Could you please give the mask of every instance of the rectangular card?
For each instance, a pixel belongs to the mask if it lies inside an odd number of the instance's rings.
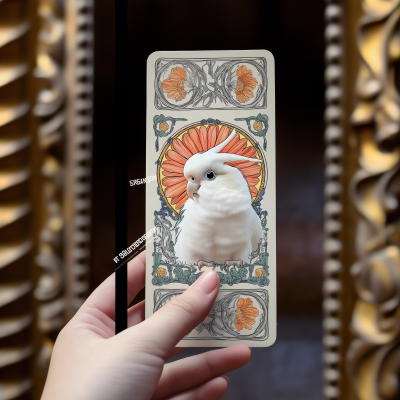
[[[146,164],[148,177],[155,176],[158,182],[146,185],[146,232],[150,232],[146,245],[147,258],[146,283],[146,318],[186,289],[206,270],[214,270],[219,274],[221,285],[217,299],[207,318],[181,341],[177,346],[208,347],[222,347],[241,343],[254,347],[271,346],[276,338],[276,237],[275,144],[275,92],[274,59],[271,53],[265,50],[245,51],[209,51],[155,52],[149,56],[147,66],[147,93]]]

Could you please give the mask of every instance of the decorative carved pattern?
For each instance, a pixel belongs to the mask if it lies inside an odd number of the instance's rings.
[[[66,24],[67,30],[66,43],[67,57],[65,67],[68,87],[66,112],[67,120],[68,143],[67,148],[67,163],[68,167],[65,178],[65,196],[64,213],[66,217],[66,229],[65,260],[68,266],[67,271],[66,315],[69,320],[82,304],[89,288],[88,275],[90,260],[91,197],[92,145],[93,77],[93,0],[74,0],[66,3]]]
[[[35,77],[39,79],[39,89],[33,111],[39,122],[37,133],[38,149],[42,179],[39,180],[40,201],[42,205],[37,251],[35,262],[40,269],[40,274],[34,290],[34,297],[38,300],[36,321],[38,332],[37,336],[40,347],[36,354],[36,364],[42,377],[46,375],[53,344],[52,335],[60,330],[65,322],[63,301],[62,296],[65,283],[63,279],[63,230],[64,226],[63,211],[63,170],[65,166],[63,148],[65,144],[65,118],[63,108],[66,96],[66,85],[63,71],[64,43],[65,28],[63,11],[58,3],[54,0],[40,0],[38,4],[38,13],[40,17],[40,25],[36,50],[36,67],[34,71]]]
[[[42,271],[34,292],[36,299],[40,302],[37,318],[37,327],[42,333],[42,346],[37,357],[37,366],[46,374],[54,341],[54,335],[77,310],[84,300],[88,286],[87,277],[90,252],[90,221],[92,117],[92,2],[88,0],[66,2],[64,11],[57,0],[40,0],[38,10],[42,20],[42,27],[38,36],[36,77],[43,83],[32,112],[41,120],[38,130],[38,141],[42,155],[41,172],[43,176],[42,201],[44,208],[36,262]]]
[[[339,275],[342,269],[342,262],[341,258],[342,246],[341,234],[342,230],[342,200],[343,184],[342,180],[343,168],[343,148],[342,144],[343,136],[343,50],[343,40],[342,36],[343,22],[343,10],[338,0],[329,1],[325,11],[326,27],[325,31],[326,47],[325,57],[326,63],[325,78],[326,86],[325,99],[327,105],[325,115],[326,127],[325,136],[326,146],[325,159],[326,165],[325,174],[326,178],[325,193],[325,231],[326,237],[324,245],[325,256],[324,271],[325,280],[324,287],[324,352],[325,374],[324,394],[327,399],[336,399],[341,395],[339,386],[340,372],[339,364],[341,343],[339,333],[340,323],[340,313],[341,303],[339,299],[341,288],[341,284]]]
[[[355,397],[361,400],[398,399],[400,394],[400,231],[400,95],[399,91],[400,43],[400,0],[382,1],[362,1],[364,13],[358,28],[357,45],[361,57],[356,86],[357,103],[351,118],[351,122],[358,138],[359,169],[352,179],[352,199],[359,214],[356,239],[357,262],[353,264],[351,271],[354,278],[354,287],[357,296],[352,315],[352,329],[355,336],[347,352],[348,375]]]
[[[64,214],[66,218],[66,235],[65,260],[67,267],[66,315],[69,320],[81,305],[86,297],[88,286],[88,276],[90,257],[91,201],[91,172],[92,150],[93,68],[93,0],[76,0],[66,2],[66,50],[68,55],[65,66],[68,90],[66,111],[68,139],[66,160],[68,167],[65,177],[65,195]]]
[[[81,304],[87,293],[90,244],[92,111],[93,41],[93,0],[74,0],[66,2],[55,0],[39,0],[35,2],[12,0],[0,0],[0,396],[1,400],[19,398],[40,399],[54,342],[58,332]]]
[[[33,344],[28,341],[33,319],[30,309],[30,296],[32,285],[30,278],[30,262],[33,240],[27,227],[31,221],[31,212],[32,206],[28,187],[32,182],[31,176],[32,172],[27,155],[30,151],[33,136],[29,128],[29,92],[27,85],[30,60],[29,54],[20,50],[28,46],[31,33],[29,21],[24,12],[25,2],[16,0],[12,2],[0,1],[0,399],[5,400],[12,399],[25,394],[32,387],[33,379],[23,371],[29,369],[30,357],[33,351]]]

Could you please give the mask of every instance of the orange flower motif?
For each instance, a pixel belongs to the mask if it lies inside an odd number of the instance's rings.
[[[186,79],[186,70],[179,67],[175,67],[177,68],[173,68],[169,77],[162,82],[162,88],[163,92],[168,93],[168,98],[173,98],[176,102],[185,98],[188,92],[186,91],[184,86]]]
[[[255,270],[255,276],[259,278],[263,278],[265,275],[265,270],[263,268],[259,268]]]
[[[238,78],[237,85],[235,90],[236,96],[238,101],[242,103],[248,102],[250,98],[254,97],[252,91],[256,86],[258,82],[254,77],[253,79],[252,71],[244,66],[238,68],[236,73]]]
[[[253,301],[249,298],[246,299],[240,298],[237,303],[237,309],[234,322],[235,322],[235,326],[238,331],[241,331],[243,328],[251,330],[253,328],[252,326],[255,322],[255,317],[259,316],[259,312],[257,308],[253,307]]]
[[[260,131],[263,127],[263,126],[262,122],[258,121],[256,121],[253,126],[253,127],[256,131]],[[160,125],[161,127],[161,124]]]
[[[212,125],[208,127],[192,128],[180,138],[173,139],[170,149],[166,152],[166,159],[161,165],[164,170],[162,182],[165,187],[165,196],[172,199],[171,203],[176,206],[180,210],[188,198],[186,190],[187,181],[183,174],[184,165],[189,158],[196,153],[206,151],[222,142],[228,137],[232,129],[224,125],[220,130],[218,125]],[[261,171],[261,166],[255,162],[244,161],[242,162],[227,162],[228,165],[238,168],[241,172],[246,180],[252,197],[256,196],[258,192],[255,186],[259,183]],[[228,144],[224,148],[220,153],[232,153],[245,156],[251,158],[256,156],[256,148],[252,146],[247,146],[247,140],[244,138],[240,139],[238,132],[234,139]]]
[[[167,273],[165,268],[159,267],[157,271],[157,276],[161,278],[165,277],[167,274]]]
[[[167,131],[169,127],[168,123],[164,121],[165,122],[160,123],[159,125],[159,129],[164,132],[166,132]]]

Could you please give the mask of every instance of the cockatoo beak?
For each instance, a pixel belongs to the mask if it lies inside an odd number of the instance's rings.
[[[194,195],[197,195],[196,191],[200,188],[200,184],[199,184],[195,182],[188,181],[187,188],[186,190],[189,197],[190,198],[193,200],[194,200]]]

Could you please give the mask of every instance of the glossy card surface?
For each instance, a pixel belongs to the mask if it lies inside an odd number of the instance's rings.
[[[267,50],[235,51],[155,52],[149,56],[147,66],[146,176],[155,180],[146,184],[146,258],[146,318],[189,287],[204,271],[214,270],[219,274],[221,285],[217,299],[207,318],[181,341],[178,346],[193,346],[219,347],[242,343],[252,347],[271,346],[276,338],[276,232],[275,149],[275,94],[274,57]]]

